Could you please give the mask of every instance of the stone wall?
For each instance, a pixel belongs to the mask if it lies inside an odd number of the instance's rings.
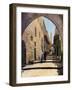
[[[34,60],[35,60],[35,55],[34,57],[35,53],[34,55],[35,51],[33,50],[36,49],[36,60],[40,60],[41,55],[42,51],[42,45],[44,45],[44,34],[40,24],[40,17],[39,19],[35,19],[32,23],[30,23],[23,33],[22,39],[23,39],[26,45],[26,62],[28,65],[29,61]]]

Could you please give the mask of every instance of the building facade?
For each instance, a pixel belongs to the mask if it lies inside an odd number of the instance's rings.
[[[37,61],[42,60],[40,59],[44,57],[42,56],[45,51],[46,50],[47,50],[49,43],[48,32],[46,30],[43,19],[44,18],[40,17],[38,18],[33,21],[31,22],[33,23],[30,23],[23,33],[22,37],[22,41],[24,41],[26,50],[26,57],[25,61],[26,59],[26,64],[28,64],[32,61],[33,63],[33,61]]]

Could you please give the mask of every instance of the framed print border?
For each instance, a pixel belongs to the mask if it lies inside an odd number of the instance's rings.
[[[9,84],[12,86],[25,86],[34,85],[38,85],[53,84],[68,83],[70,82],[70,7],[62,6],[56,6],[44,5],[40,5],[26,4],[20,4],[14,3],[16,4],[10,4],[9,8],[10,10],[10,57],[9,68],[10,66],[9,73]],[[17,54],[16,50],[17,46],[17,37],[16,39],[17,35],[16,37],[17,33],[17,26],[16,28],[17,22],[17,7],[19,7],[26,8],[24,7],[33,8],[39,8],[44,9],[42,8],[47,9],[52,9],[67,10],[68,12],[68,30],[67,28],[68,32],[68,53],[67,51],[68,55],[68,73],[67,71],[68,75],[68,79],[66,80],[60,81],[62,80],[58,81],[53,81],[47,82],[49,81],[40,82],[36,82],[22,83],[17,83],[17,72],[16,74],[17,70],[16,72],[17,66],[17,61],[16,63],[17,58]]]

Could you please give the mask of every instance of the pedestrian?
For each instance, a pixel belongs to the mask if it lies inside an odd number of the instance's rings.
[[[41,51],[40,56],[41,64],[43,61],[43,52]]]
[[[44,55],[44,60],[46,60],[47,52],[45,50]]]

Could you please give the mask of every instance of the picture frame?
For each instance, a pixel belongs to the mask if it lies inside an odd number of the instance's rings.
[[[9,72],[9,84],[12,86],[23,86],[38,85],[55,84],[66,83],[70,83],[70,7],[64,6],[43,5],[23,4],[12,3],[14,4],[10,4],[9,8],[10,8],[10,47],[10,59],[9,63],[10,67]],[[56,40],[55,35],[58,35],[59,37],[59,41],[57,38],[58,44],[54,44],[57,42],[53,40]],[[42,42],[40,45],[40,37],[43,38]],[[44,52],[43,53],[43,57],[39,57],[42,55],[40,51]],[[34,32],[34,30],[40,32],[38,35],[37,32]],[[52,31],[51,29],[55,30],[56,31]],[[49,29],[50,28],[50,32],[48,31]],[[34,42],[33,46],[32,43],[32,42]],[[25,48],[24,44],[25,45],[27,46]],[[37,39],[34,38],[36,37]],[[32,50],[33,52],[30,51]],[[56,61],[59,60],[61,61]],[[42,30],[43,28],[43,32]],[[31,43],[30,41],[31,39]],[[25,44],[24,43],[25,40]],[[58,50],[57,48],[58,46]],[[53,52],[54,50],[54,54]],[[55,57],[56,55],[56,59]],[[45,29],[47,30],[44,30]],[[37,36],[34,36],[35,35]],[[38,39],[37,37],[38,36]],[[33,41],[34,40],[36,41]],[[37,48],[34,48],[35,47]]]

